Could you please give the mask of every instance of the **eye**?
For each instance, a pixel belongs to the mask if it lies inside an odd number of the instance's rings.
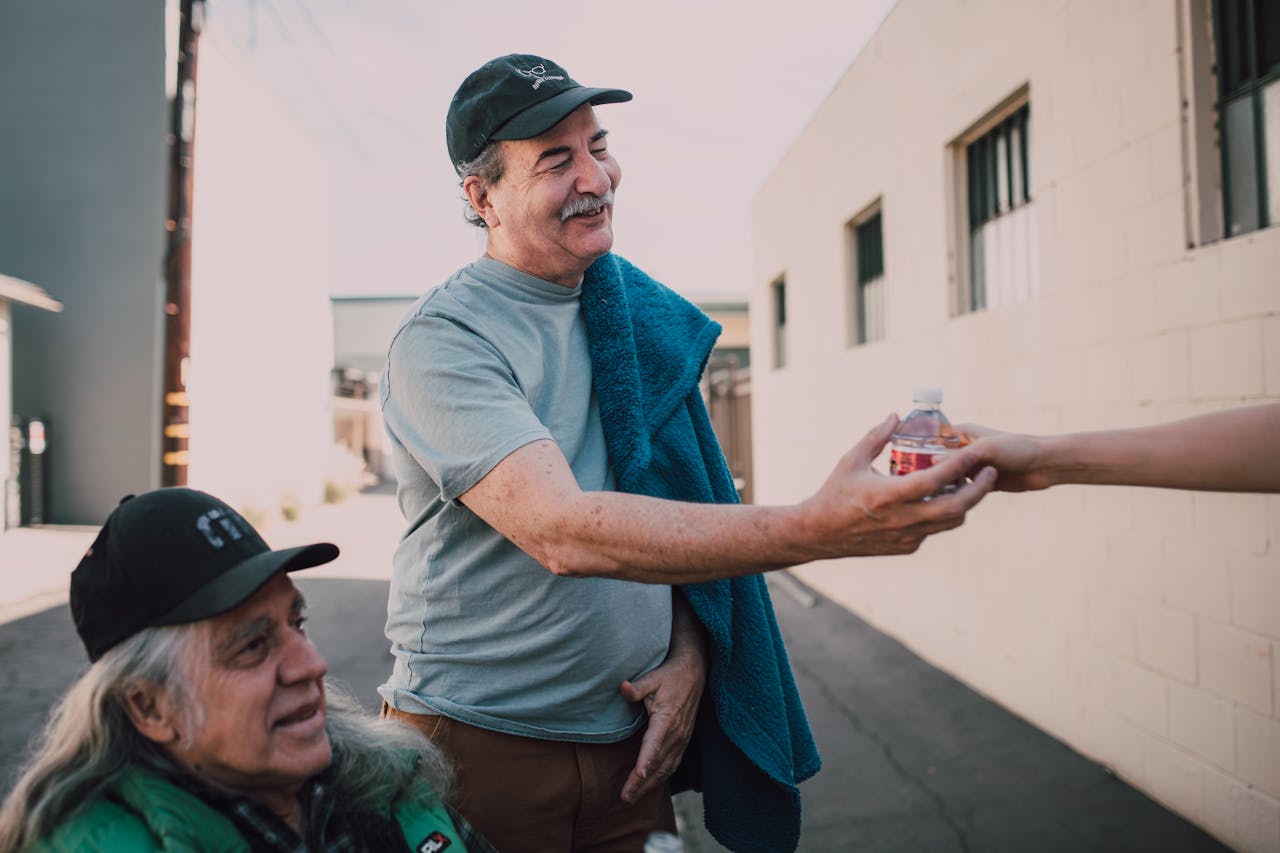
[[[304,634],[306,633],[305,624],[309,619],[304,615],[298,615],[293,619],[292,624],[294,630]]]
[[[235,660],[242,664],[250,664],[265,656],[269,645],[268,637],[264,634],[260,634],[245,641],[235,653]]]

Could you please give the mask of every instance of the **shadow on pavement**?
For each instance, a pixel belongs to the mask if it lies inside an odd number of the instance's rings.
[[[812,608],[800,603],[771,575],[769,586],[796,680],[823,760],[822,771],[800,786],[803,802],[800,852],[863,851],[870,853],[1024,853],[1227,851],[1212,837],[1041,730],[980,695],[838,605],[814,592]],[[677,797],[688,853],[724,850],[702,829],[698,798]]]

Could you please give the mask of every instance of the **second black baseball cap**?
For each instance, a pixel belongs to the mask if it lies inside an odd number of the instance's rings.
[[[92,662],[111,648],[145,628],[190,623],[229,611],[250,597],[275,575],[328,563],[337,557],[340,550],[331,543],[319,543],[273,551],[246,519],[221,500],[202,491],[180,487],[170,487],[124,498],[108,517],[95,540],[70,577],[70,603],[74,624]]]

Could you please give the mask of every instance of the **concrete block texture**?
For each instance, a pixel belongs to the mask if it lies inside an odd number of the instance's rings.
[[[1243,554],[1232,554],[1230,562],[1230,576],[1233,624],[1244,630],[1255,632],[1271,639],[1280,639],[1280,562],[1274,555],[1258,556]]]
[[[1270,316],[1263,321],[1264,359],[1264,392],[1267,397],[1280,397],[1280,316]],[[1280,268],[1279,263],[1276,268]]]
[[[1137,657],[1139,661],[1187,684],[1194,683],[1196,678],[1195,634],[1195,618],[1186,613],[1148,602],[1138,601],[1135,606],[1137,649]]]
[[[1207,620],[1201,620],[1198,625],[1197,639],[1198,669],[1201,686],[1261,714],[1274,714],[1272,676],[1271,641],[1258,634]]]
[[[1263,370],[1263,323],[1260,317],[1193,329],[1190,334],[1192,372],[1191,379],[1193,396],[1204,399],[1235,399],[1260,397],[1264,391]]]
[[[1244,853],[1270,853],[1280,848],[1280,800],[1227,775],[1210,769],[1204,775],[1204,825],[1233,848]]]
[[[795,498],[846,448],[821,440],[794,442],[797,413],[831,422],[872,424],[882,416],[870,403],[898,398],[922,374],[946,385],[945,409],[954,419],[1035,433],[1125,428],[1280,398],[1280,226],[1229,239],[1198,239],[1200,217],[1217,185],[1214,175],[1187,174],[1203,164],[1183,130],[1184,117],[1181,80],[1194,72],[1185,26],[1210,26],[1205,0],[1069,0],[1047,4],[901,0],[890,19],[894,38],[875,36],[757,195],[756,317],[768,317],[767,284],[783,271],[806,304],[788,335],[806,343],[795,364],[752,387],[759,503]],[[1098,759],[1239,849],[1280,850],[1279,798],[1264,786],[1270,721],[1280,717],[1280,497],[1069,485],[1043,493],[992,497],[970,512],[964,527],[855,580],[817,572],[812,583],[951,672]],[[1035,208],[1039,293],[1023,303],[970,310],[965,146],[1024,96],[1029,101],[1029,174]],[[895,229],[886,245],[886,269],[910,270],[889,280],[885,340],[845,359],[817,358],[843,306],[821,294],[839,292],[844,260],[836,233],[874,197]],[[836,188],[844,218],[816,222],[809,188],[815,173]],[[864,137],[876,124],[895,127],[892,147]],[[767,353],[769,327],[756,319],[752,344]],[[834,382],[857,395],[803,397]],[[1187,109],[1215,109],[1192,98]]]
[[[1241,778],[1273,797],[1280,798],[1280,721],[1275,716],[1257,713],[1245,708],[1236,708],[1237,761]]]
[[[1235,705],[1210,693],[1183,684],[1169,683],[1170,719],[1170,738],[1181,747],[1198,758],[1226,771],[1235,771]]]

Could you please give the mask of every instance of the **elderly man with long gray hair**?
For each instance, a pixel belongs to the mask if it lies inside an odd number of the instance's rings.
[[[57,706],[40,743],[0,813],[0,851],[135,851],[162,850],[274,851],[492,851],[441,799],[449,778],[447,765],[433,745],[407,726],[364,714],[354,700],[325,685],[326,662],[304,632],[305,602],[288,573],[333,561],[339,549],[325,542],[273,552],[242,516],[208,493],[171,487],[125,499],[112,513],[70,579],[73,623],[93,663]]]

